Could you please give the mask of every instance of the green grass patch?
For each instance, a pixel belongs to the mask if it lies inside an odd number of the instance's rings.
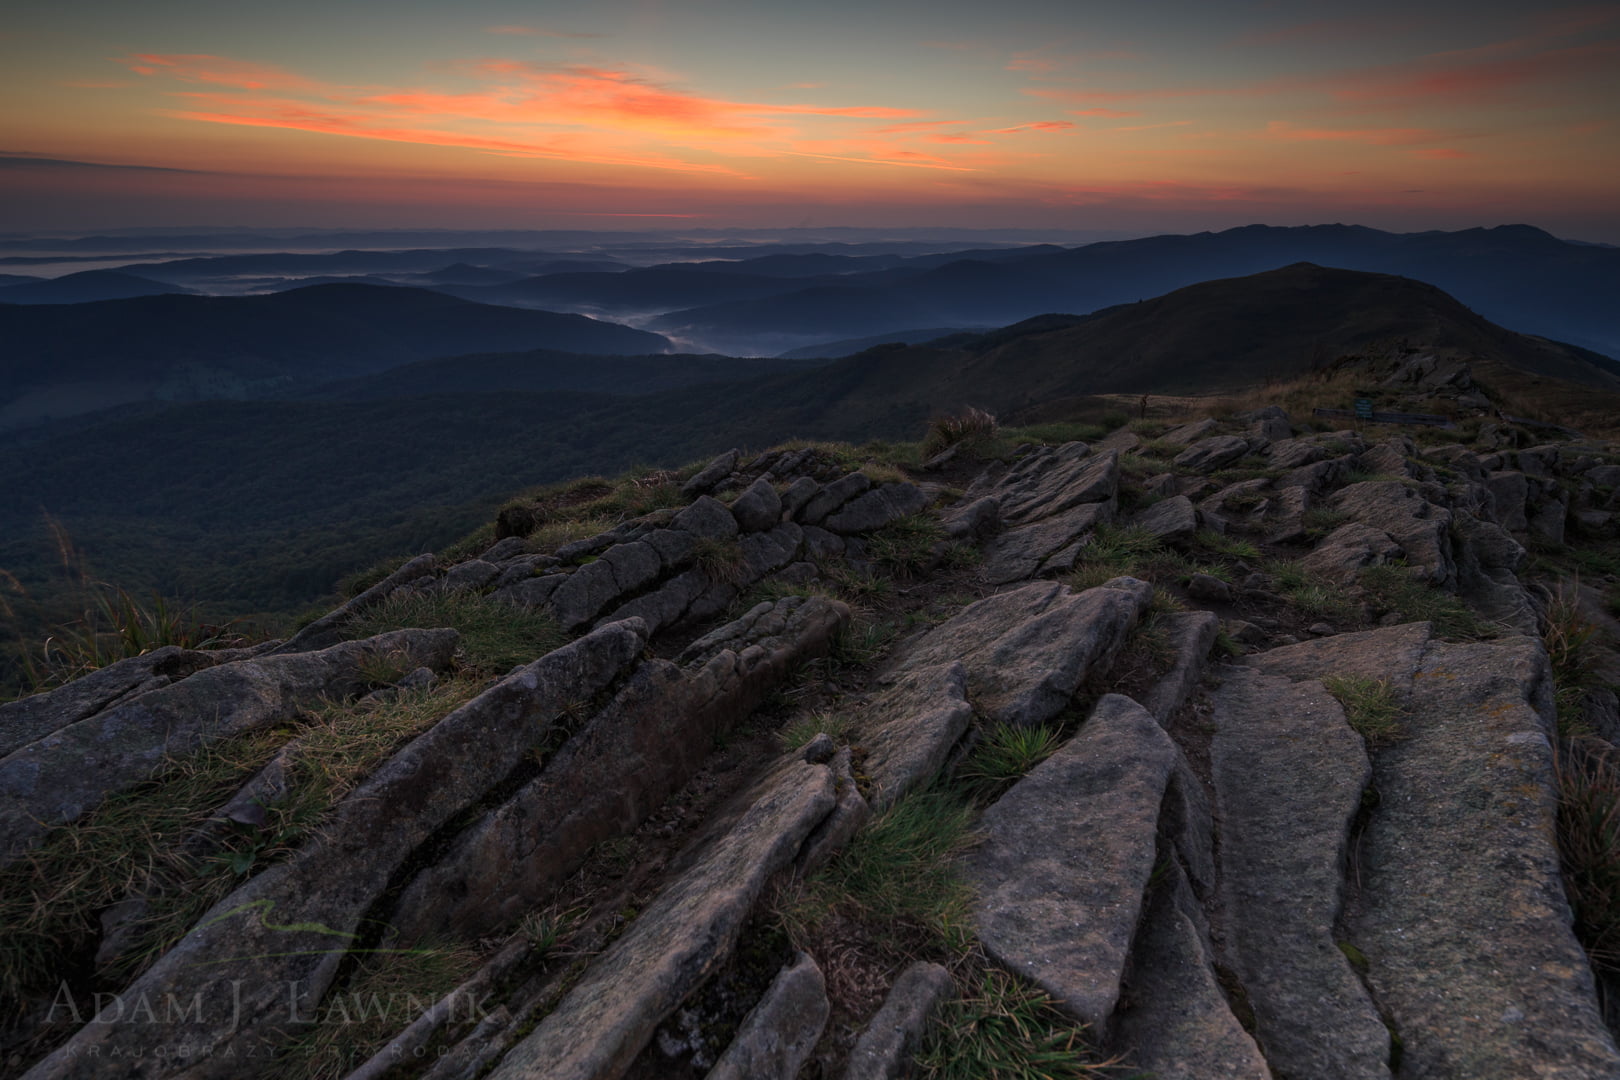
[[[1261,552],[1253,542],[1228,534],[1217,532],[1211,529],[1198,531],[1194,538],[1195,545],[1212,554],[1226,558],[1254,562],[1261,558]]]
[[[805,746],[819,734],[827,734],[839,743],[845,743],[853,725],[849,717],[841,713],[820,711],[796,719],[778,732],[784,746],[789,752]]]
[[[1056,728],[1044,725],[1026,726],[1002,723],[990,728],[957,771],[956,778],[981,801],[991,801],[1056,751],[1062,743],[1060,732]]]
[[[1091,442],[1102,438],[1119,425],[1109,425],[1101,423],[1071,421],[1034,424],[1006,429],[1004,433],[1005,441],[1013,445],[1026,442],[1050,445],[1060,445],[1072,442]]]
[[[934,1080],[1079,1080],[1117,1074],[1086,1040],[1086,1028],[1062,1012],[1047,994],[1003,971],[986,965],[970,973],[958,997],[944,1006],[938,1023],[930,1029],[916,1058],[917,1075]]]
[[[867,551],[872,558],[894,573],[907,579],[926,571],[934,562],[946,538],[943,528],[936,517],[927,513],[917,513],[895,520],[870,533],[866,538]]]
[[[1415,576],[1411,568],[1399,563],[1367,568],[1360,572],[1358,579],[1376,616],[1393,612],[1406,621],[1430,621],[1437,636],[1451,640],[1478,640],[1494,636],[1496,627],[1482,619],[1460,599],[1437,589]]]
[[[1351,727],[1361,735],[1371,747],[1386,745],[1402,737],[1402,710],[1396,698],[1394,689],[1387,680],[1348,676],[1327,676],[1322,679],[1323,685],[1341,704]]]
[[[515,666],[528,663],[562,645],[567,639],[550,614],[522,609],[505,602],[466,591],[391,596],[361,614],[346,630],[351,639],[363,638],[401,628],[454,628],[462,635],[461,652],[468,665],[486,674],[504,674]]]
[[[832,861],[801,884],[778,909],[785,928],[797,944],[835,917],[883,925],[890,940],[900,946],[908,939],[940,943],[955,952],[965,953],[972,938],[968,920],[971,894],[955,868],[954,859],[968,848],[975,811],[971,803],[955,792],[937,789],[910,794],[868,824]]]
[[[693,550],[694,565],[712,582],[740,586],[748,581],[751,573],[740,542],[736,537],[722,538],[705,536],[698,539]]]

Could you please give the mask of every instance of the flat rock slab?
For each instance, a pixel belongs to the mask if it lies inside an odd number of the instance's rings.
[[[778,775],[732,828],[693,867],[664,890],[607,952],[597,959],[553,1012],[525,1039],[510,1050],[490,1076],[496,1080],[543,1076],[551,1080],[608,1080],[621,1074],[650,1038],[659,1022],[726,959],[753,907],[772,876],[790,864],[806,836],[835,805],[833,773],[825,766],[798,762]]]
[[[705,1080],[794,1080],[819,1039],[831,1010],[822,973],[811,956],[800,952],[793,964],[780,971],[754,1009],[745,1017],[734,1039],[707,1075]]]
[[[896,980],[883,1005],[865,1029],[851,1052],[844,1080],[898,1080],[911,1075],[912,1060],[933,1017],[940,1007],[955,996],[954,984],[948,970],[937,964],[920,960],[906,968]]]
[[[869,753],[863,769],[871,780],[871,808],[877,812],[889,807],[917,785],[927,782],[943,767],[951,751],[973,723],[974,710],[967,697],[967,671],[961,663],[922,666],[900,675],[875,698],[863,717],[862,726],[867,735],[861,741]]]
[[[134,694],[168,685],[202,669],[242,658],[245,650],[213,651],[188,650],[166,645],[143,655],[123,659],[51,690],[0,704],[0,759],[27,744],[88,717]]]
[[[438,670],[447,666],[460,637],[453,629],[395,631],[362,641],[342,643],[317,652],[265,656],[206,668],[180,681],[87,717],[18,749],[0,761],[0,865],[38,843],[49,827],[76,820],[112,794],[142,782],[168,758],[187,755],[215,742],[255,731],[292,718],[299,710],[326,698],[349,698],[369,685],[361,670],[369,661],[389,657],[406,671],[423,665]]]
[[[1009,970],[1037,984],[1079,1019],[1100,1029],[1113,1012],[1143,897],[1156,860],[1155,838],[1161,802],[1179,751],[1154,718],[1137,703],[1122,695],[1105,695],[1076,736],[1016,784],[982,816],[983,842],[967,860],[965,877],[976,893],[973,924],[988,953]]]
[[[1034,577],[1048,556],[1092,532],[1098,524],[1113,520],[1113,503],[1104,502],[1084,504],[1028,525],[1011,529],[996,537],[987,547],[983,577],[993,586]]]
[[[1333,928],[1342,906],[1343,869],[1349,830],[1371,771],[1360,737],[1349,727],[1340,704],[1317,682],[1300,682],[1236,667],[1223,669],[1223,683],[1213,694],[1212,772],[1221,823],[1221,902],[1228,919],[1229,957],[1255,1011],[1256,1037],[1280,1080],[1323,1080],[1388,1077],[1389,1035],[1364,987],[1335,943]]]
[[[966,672],[968,698],[982,715],[991,721],[1034,726],[1059,713],[1093,668],[1109,663],[1152,599],[1152,586],[1134,578],[1119,578],[1080,593],[1057,583],[1034,583],[977,601],[911,645],[896,665],[901,674],[960,661]]]
[[[1118,1042],[1127,1049],[1128,1064],[1160,1080],[1272,1080],[1272,1075],[1259,1048],[1234,1015],[1216,977],[1206,945],[1207,936],[1199,906],[1178,863],[1172,862],[1162,883],[1152,891],[1134,946],[1128,985],[1129,1007],[1122,1007],[1118,1019]]]
[[[1479,1080],[1620,1077],[1620,1054],[1600,1018],[1587,959],[1572,933],[1555,844],[1556,789],[1549,737],[1554,729],[1549,672],[1538,641],[1520,637],[1479,644],[1432,643],[1411,677],[1405,738],[1380,752],[1374,777],[1381,798],[1363,839],[1361,909],[1351,926],[1354,940],[1368,958],[1370,984],[1404,1040],[1403,1075]]]
[[[993,495],[998,501],[1002,518],[1011,523],[1028,523],[1063,512],[1080,504],[1113,501],[1119,484],[1118,451],[1110,450],[1095,454],[1083,443],[1071,443],[1057,448],[1040,447],[1022,459],[996,481],[990,490],[971,492],[975,495]]]
[[[407,859],[446,823],[478,802],[542,742],[550,725],[573,702],[592,698],[639,658],[646,644],[641,624],[616,624],[564,646],[513,673],[457,709],[399,751],[335,807],[323,827],[291,860],[268,867],[214,906],[176,945],[62,1046],[27,1074],[35,1080],[128,1077],[130,1061],[140,1060],[144,1079],[242,1076],[244,1061],[265,1059],[295,1028],[308,1022],[358,936],[361,924]],[[110,1022],[135,1002],[195,1002],[205,1005],[161,1024]]]

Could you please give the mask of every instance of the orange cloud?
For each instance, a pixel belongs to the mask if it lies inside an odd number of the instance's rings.
[[[161,75],[187,82],[206,83],[256,90],[315,90],[320,86],[314,81],[273,66],[203,54],[136,54],[121,59],[135,73],[149,77]]]
[[[578,141],[535,142],[494,138],[415,127],[386,127],[365,117],[312,108],[295,101],[231,98],[222,95],[188,94],[182,96],[226,106],[229,111],[177,111],[169,114],[177,118],[242,126],[279,128],[386,141],[465,148],[508,156],[545,158],[601,164],[622,165],[734,176],[744,175],[724,165],[692,163],[660,155],[623,155],[594,151]]]
[[[260,92],[232,95],[171,90],[193,105],[168,115],[199,122],[281,128],[366,139],[463,148],[489,154],[632,166],[750,178],[741,170],[709,160],[692,160],[691,152],[758,159],[797,154],[863,163],[967,171],[973,169],[922,151],[917,143],[988,145],[971,132],[938,130],[967,121],[921,120],[921,110],[873,105],[780,104],[704,96],[624,69],[583,66],[547,68],[512,60],[488,60],[456,67],[457,72],[484,84],[476,89],[453,92],[430,88],[359,88],[321,83],[262,65],[211,57],[142,55],[126,61],[139,73]],[[902,121],[883,132],[884,140],[847,130],[847,122],[874,119]]]
[[[1468,152],[1450,148],[1426,148],[1407,151],[1411,156],[1428,159],[1447,160],[1472,158],[1476,156]]]

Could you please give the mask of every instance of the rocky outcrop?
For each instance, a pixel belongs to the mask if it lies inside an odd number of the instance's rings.
[[[413,942],[431,937],[476,937],[515,920],[573,872],[596,843],[630,832],[698,770],[715,741],[748,715],[796,666],[826,652],[833,637],[849,619],[846,606],[824,598],[793,597],[761,605],[690,647],[677,664],[655,659],[641,663],[602,710],[588,719],[536,776],[458,837],[445,855],[417,876],[401,893],[392,923],[402,940]]]
[[[162,688],[206,668],[245,658],[255,650],[239,649],[210,651],[164,646],[147,653],[123,659],[52,690],[0,704],[0,759],[43,737],[143,693]]]
[[[149,1062],[147,1076],[232,1076],[243,1057],[264,1054],[285,1036],[290,1008],[303,1018],[311,1016],[356,938],[360,923],[404,861],[445,823],[474,803],[518,765],[567,707],[612,683],[639,655],[645,641],[643,626],[607,626],[526,666],[456,710],[399,752],[335,808],[327,828],[292,860],[269,868],[214,906],[188,934],[122,994],[117,1007],[126,999],[231,1002],[233,1007],[200,1009],[154,1033],[137,1025],[90,1022],[30,1073],[34,1078],[124,1076],[124,1060],[137,1055]]]
[[[0,863],[13,859],[42,838],[48,828],[76,820],[111,794],[143,781],[167,759],[187,755],[211,743],[256,731],[291,718],[298,710],[328,698],[351,697],[370,686],[367,666],[379,662],[403,669],[447,666],[459,638],[453,630],[402,630],[309,653],[265,656],[209,667],[186,678],[80,720],[16,750],[0,762]]]
[[[1590,971],[1572,933],[1553,839],[1556,785],[1549,742],[1553,728],[1546,657],[1533,639],[1513,638],[1473,645],[1432,641],[1425,623],[1292,646],[1250,659],[1256,667],[1299,677],[1337,669],[1389,680],[1404,708],[1403,737],[1378,753],[1372,777],[1378,800],[1367,820],[1360,863],[1360,901],[1349,922],[1351,940],[1367,961],[1366,983],[1403,1042],[1403,1074],[1452,1077],[1585,1076],[1620,1075],[1620,1057],[1595,1008]]]
[[[758,897],[772,877],[790,864],[803,840],[835,803],[832,774],[826,767],[799,762],[784,770],[755,801],[746,814],[702,861],[666,889],[528,1037],[511,1049],[490,1076],[496,1080],[508,1080],[540,1074],[559,1080],[602,1080],[619,1075],[650,1038],[656,1025],[728,955]]]

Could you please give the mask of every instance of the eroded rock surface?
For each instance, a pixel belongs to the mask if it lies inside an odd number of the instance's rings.
[[[1088,1024],[1102,1027],[1113,1011],[1146,886],[1155,862],[1155,833],[1160,805],[1178,751],[1153,716],[1129,698],[1108,694],[1099,703],[1076,737],[1017,783],[985,813],[981,823],[983,841],[968,859],[966,875],[976,894],[974,926],[988,953],[1011,971],[1034,982]]]

